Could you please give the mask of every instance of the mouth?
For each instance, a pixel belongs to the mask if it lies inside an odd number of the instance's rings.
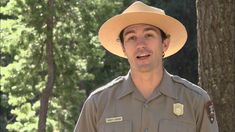
[[[150,57],[150,54],[146,53],[138,55],[135,57],[140,60],[142,60],[146,59]]]

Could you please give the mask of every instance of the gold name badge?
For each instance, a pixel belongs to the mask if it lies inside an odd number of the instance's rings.
[[[174,104],[173,105],[173,113],[178,116],[179,116],[183,115],[184,111],[184,105],[180,103],[176,103]]]
[[[119,117],[115,117],[107,118],[105,119],[106,123],[120,122],[123,121],[123,117],[121,116]]]

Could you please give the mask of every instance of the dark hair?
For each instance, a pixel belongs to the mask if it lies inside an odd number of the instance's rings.
[[[164,31],[157,27],[160,31],[161,37],[162,37],[162,41],[166,39],[167,37],[168,39],[168,37]],[[119,39],[122,45],[124,42],[123,33],[125,28],[120,32],[119,37]]]

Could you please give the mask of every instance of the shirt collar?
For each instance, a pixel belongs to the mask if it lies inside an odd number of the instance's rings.
[[[159,86],[158,87],[159,91],[163,94],[167,96],[171,97],[175,99],[178,99],[177,92],[175,88],[173,83],[174,83],[172,79],[172,75],[170,74],[164,69],[163,77]]]
[[[172,77],[171,73],[170,75],[164,68],[163,77],[159,85],[155,91],[157,93],[155,93],[156,95],[159,90],[162,94],[163,94],[167,96],[171,97],[175,99],[178,99],[177,94],[177,92],[175,88],[171,77]],[[135,88],[135,86],[131,78],[130,70],[127,75],[124,78],[124,80],[121,86],[121,90],[122,89],[120,93],[117,97],[119,99],[133,92],[134,92]]]
[[[121,86],[121,90],[122,90],[118,96],[116,97],[119,99],[133,92],[134,92],[135,87],[133,81],[132,82],[130,71],[128,73],[124,78],[124,80]]]

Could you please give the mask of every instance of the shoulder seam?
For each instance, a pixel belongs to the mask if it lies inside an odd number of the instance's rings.
[[[112,88],[117,84],[123,81],[124,77],[125,76],[120,76],[114,79],[108,83],[96,89],[92,92],[91,91],[91,95],[89,96],[95,95],[105,90],[105,89]]]
[[[184,87],[200,95],[201,95],[205,94],[202,92],[207,92],[205,90],[198,86],[192,83],[185,79],[178,76],[174,76],[176,75],[172,76],[172,80],[176,83],[184,85]],[[196,88],[198,89],[195,89]]]

